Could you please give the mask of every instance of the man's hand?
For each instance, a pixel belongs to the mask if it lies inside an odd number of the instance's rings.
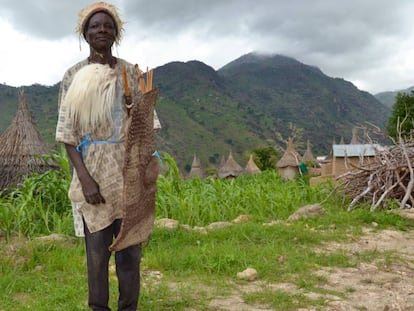
[[[99,186],[96,182],[92,177],[88,177],[90,178],[87,178],[81,182],[82,188],[82,189],[86,202],[90,204],[95,205],[102,203],[106,203],[104,198],[101,194],[100,191]]]

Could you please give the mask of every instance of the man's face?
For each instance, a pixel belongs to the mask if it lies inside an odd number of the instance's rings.
[[[117,31],[114,21],[111,16],[104,12],[98,12],[91,16],[85,30],[85,36],[86,40],[93,49],[99,52],[103,52],[111,49],[116,37]]]

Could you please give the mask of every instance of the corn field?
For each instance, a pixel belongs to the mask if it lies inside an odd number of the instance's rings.
[[[62,149],[58,152],[45,156],[45,160],[51,158],[59,165],[60,169],[56,170],[52,169],[41,174],[35,174],[23,180],[23,182],[14,189],[10,189],[1,195],[0,200],[0,230],[4,232],[7,238],[13,233],[30,237],[53,233],[62,233],[66,232],[70,224],[70,203],[67,197],[67,193],[70,181],[70,170],[69,163],[64,150]]]

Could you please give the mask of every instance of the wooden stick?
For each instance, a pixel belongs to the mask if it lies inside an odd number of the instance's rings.
[[[407,149],[404,142],[400,142],[401,146],[402,147],[404,156],[407,162],[406,162],[409,169],[410,176],[410,180],[407,186],[407,189],[405,194],[402,200],[401,201],[400,206],[401,208],[405,208],[406,203],[410,197],[410,195],[414,186],[414,171],[412,167],[410,159],[408,155]]]
[[[152,69],[148,72],[147,81],[147,91],[151,91],[152,89],[153,82],[152,84],[153,76],[153,71]]]
[[[138,81],[141,93],[145,93],[146,91],[145,82],[141,71],[137,63],[135,66],[135,69],[138,77]]]
[[[135,67],[136,72],[138,77],[138,81],[141,93],[145,93],[151,91],[153,87],[153,69],[149,70],[149,69],[147,66],[146,73],[146,83],[138,64],[136,64]]]
[[[128,82],[127,76],[126,67],[124,67],[123,70],[122,74],[124,90],[124,95],[126,96],[130,96],[130,92]]]

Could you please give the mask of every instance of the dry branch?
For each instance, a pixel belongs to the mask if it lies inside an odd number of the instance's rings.
[[[410,208],[414,206],[414,200],[412,194],[414,187],[414,171],[412,163],[414,163],[414,141],[405,142],[400,139],[399,143],[383,149],[376,150],[376,154],[373,161],[366,162],[358,166],[353,166],[353,170],[346,173],[338,177],[341,181],[338,191],[352,198],[348,211],[352,210],[360,202],[371,202],[371,210],[373,211],[380,207],[384,207],[391,200],[396,201],[401,208]]]

